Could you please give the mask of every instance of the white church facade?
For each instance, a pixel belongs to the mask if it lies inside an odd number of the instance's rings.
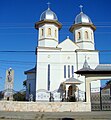
[[[85,77],[77,74],[73,72],[75,72],[83,67],[85,60],[87,60],[89,65],[93,70],[99,63],[99,57],[98,52],[95,48],[94,36],[94,32],[96,28],[89,17],[81,11],[75,18],[74,23],[69,29],[74,39],[72,40],[68,37],[62,42],[60,44],[59,37],[59,30],[61,29],[62,25],[58,20],[57,16],[48,6],[48,9],[43,12],[40,17],[39,21],[35,23],[35,27],[38,31],[38,45],[36,51],[36,67],[30,70],[24,72],[27,76],[26,85],[26,99],[29,100],[31,94],[33,97],[35,101],[50,101],[51,97],[52,97],[54,101],[62,101],[65,95],[65,97],[75,96],[77,100],[78,99],[82,101],[86,100],[85,99]],[[100,84],[100,80],[96,81],[91,82],[91,88],[95,88],[93,92],[99,92]],[[78,84],[69,82],[69,83],[64,82],[71,78],[74,78],[82,82]],[[68,89],[67,96],[66,95],[66,89]],[[68,84],[68,88],[66,88],[66,84]]]

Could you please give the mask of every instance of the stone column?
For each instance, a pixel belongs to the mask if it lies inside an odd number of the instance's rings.
[[[79,90],[78,86],[76,86],[76,90],[75,95],[77,101],[79,101]]]
[[[91,90],[90,86],[91,88],[90,82],[90,78],[86,78],[86,84],[85,82],[86,86],[85,85],[86,89],[86,102],[91,102],[91,93],[90,95],[91,91]]]

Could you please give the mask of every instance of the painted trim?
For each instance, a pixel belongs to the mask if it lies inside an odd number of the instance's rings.
[[[41,38],[43,39],[39,39],[38,41],[42,41],[46,39],[51,40],[53,40],[57,42],[59,41],[52,38]]]

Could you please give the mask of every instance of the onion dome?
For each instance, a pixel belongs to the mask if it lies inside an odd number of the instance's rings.
[[[56,15],[52,10],[51,12],[51,10],[48,6],[48,9],[43,12],[40,17],[40,21],[43,20],[58,20],[57,16]]]
[[[70,28],[69,30],[72,32],[74,32],[72,31],[78,27],[80,27],[85,26],[90,27],[94,30],[96,30],[96,28],[89,17],[85,14],[83,13],[82,8],[84,6],[80,5],[81,12],[75,17],[75,20],[73,24]]]
[[[85,14],[83,12],[79,12],[81,13],[77,15],[75,19],[75,24],[83,23],[87,23],[92,24],[92,22],[90,18]]]
[[[36,22],[35,24],[35,28],[38,29],[40,25],[42,25],[46,23],[48,23],[55,24],[60,30],[62,26],[61,22],[60,24],[58,20],[58,19],[55,13],[51,10],[49,6],[48,5],[48,9],[43,12],[40,16],[40,21]],[[49,3],[48,2],[48,4],[49,4]]]

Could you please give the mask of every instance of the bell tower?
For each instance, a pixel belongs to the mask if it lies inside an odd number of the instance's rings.
[[[94,43],[94,32],[96,29],[96,28],[93,24],[91,20],[87,15],[83,13],[82,7],[84,6],[80,5],[81,12],[76,16],[74,23],[70,28],[69,30],[73,33],[74,37],[75,44],[76,42],[77,44],[80,48],[80,49],[95,50]]]
[[[48,4],[48,9],[43,12],[40,17],[40,21],[39,21],[35,23],[35,27],[38,31],[38,47],[56,47],[58,45],[58,41],[59,31],[62,26],[61,23],[58,22],[58,19],[56,15],[50,8],[49,3]]]

